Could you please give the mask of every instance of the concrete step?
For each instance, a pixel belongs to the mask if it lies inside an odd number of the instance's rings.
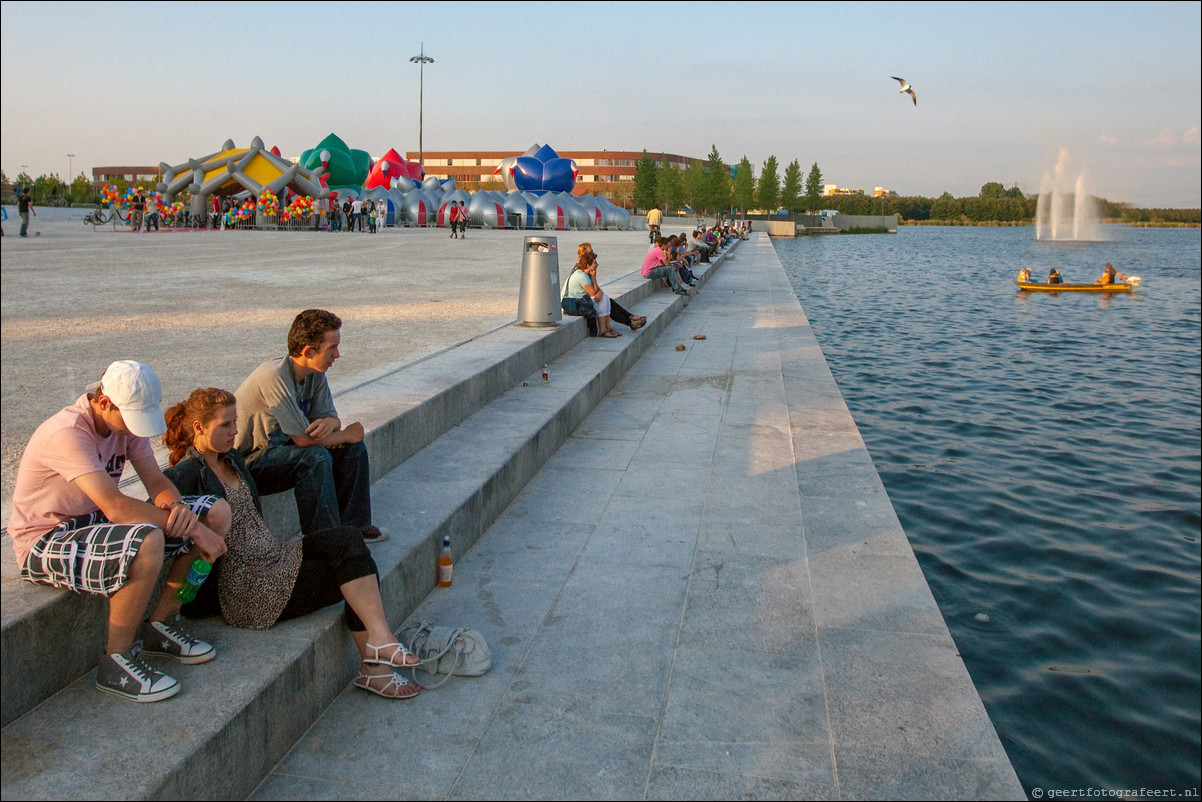
[[[565,318],[565,324],[550,329],[510,325],[398,369],[385,372],[335,394],[343,419],[363,422],[374,481],[510,388],[513,376],[531,374],[587,338],[582,319]],[[9,558],[0,563],[0,590],[4,599],[0,613],[0,673],[5,679],[0,715],[2,727],[92,669],[104,643],[106,602],[24,582],[11,559],[11,544],[6,535],[0,547]],[[636,270],[605,284],[608,292],[630,309],[653,295],[676,298],[643,279]],[[300,530],[292,492],[264,497],[264,516],[273,533],[294,534]],[[136,479],[122,484],[123,492],[136,497],[146,496]],[[10,682],[7,677],[22,677],[22,682]]]
[[[197,634],[217,646],[219,659],[203,666],[163,666],[185,689],[166,704],[136,705],[95,692],[92,675],[103,632],[104,604],[4,577],[4,665],[3,796],[46,798],[244,796],[352,678],[357,661],[337,607],[276,626],[266,633],[233,629],[214,619],[196,623]],[[608,288],[625,305],[650,319],[644,330],[615,339],[586,340],[581,319],[551,330],[510,327],[342,394],[337,401],[345,417],[364,421],[373,465],[373,514],[393,537],[372,547],[390,620],[400,623],[433,588],[435,558],[444,535],[450,535],[457,554],[466,551],[523,486],[686,303],[684,298],[659,291],[639,277],[624,291]],[[273,497],[269,523],[275,528],[292,506],[290,496]],[[544,384],[539,375],[542,364],[550,364],[551,381]]]

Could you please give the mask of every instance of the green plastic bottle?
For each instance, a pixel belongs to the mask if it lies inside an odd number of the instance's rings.
[[[178,596],[184,604],[194,600],[200,587],[207,580],[212,568],[212,564],[201,558],[196,558],[192,564],[183,584],[178,591]]]

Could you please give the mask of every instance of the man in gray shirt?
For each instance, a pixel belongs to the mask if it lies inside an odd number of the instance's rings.
[[[294,320],[288,335],[288,355],[263,363],[237,388],[238,432],[236,446],[241,451],[261,494],[271,494],[293,488],[303,534],[345,525],[359,529],[367,542],[376,542],[388,536],[371,523],[370,470],[362,423],[343,425],[337,414],[325,374],[339,356],[341,319],[326,310],[312,309],[301,312]]]

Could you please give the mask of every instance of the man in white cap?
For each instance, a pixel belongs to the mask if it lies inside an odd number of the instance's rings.
[[[135,361],[112,362],[97,385],[39,426],[25,448],[18,471],[8,529],[22,578],[36,583],[109,597],[108,643],[97,672],[96,688],[138,702],[152,702],[172,696],[180,689],[176,680],[152,668],[141,655],[156,654],[189,664],[206,662],[216,656],[212,646],[191,636],[180,627],[178,590],[196,556],[211,562],[223,553],[231,518],[229,504],[213,496],[183,498],[159,468],[148,439],[166,432],[159,379],[150,367]],[[132,464],[152,502],[146,502],[123,494],[117,485],[127,461]],[[144,622],[144,616],[164,562],[174,557],[164,592]]]

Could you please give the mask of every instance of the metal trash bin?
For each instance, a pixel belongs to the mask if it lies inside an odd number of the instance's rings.
[[[554,327],[562,320],[557,237],[527,236],[524,240],[522,273],[519,294],[518,325],[534,327]]]

